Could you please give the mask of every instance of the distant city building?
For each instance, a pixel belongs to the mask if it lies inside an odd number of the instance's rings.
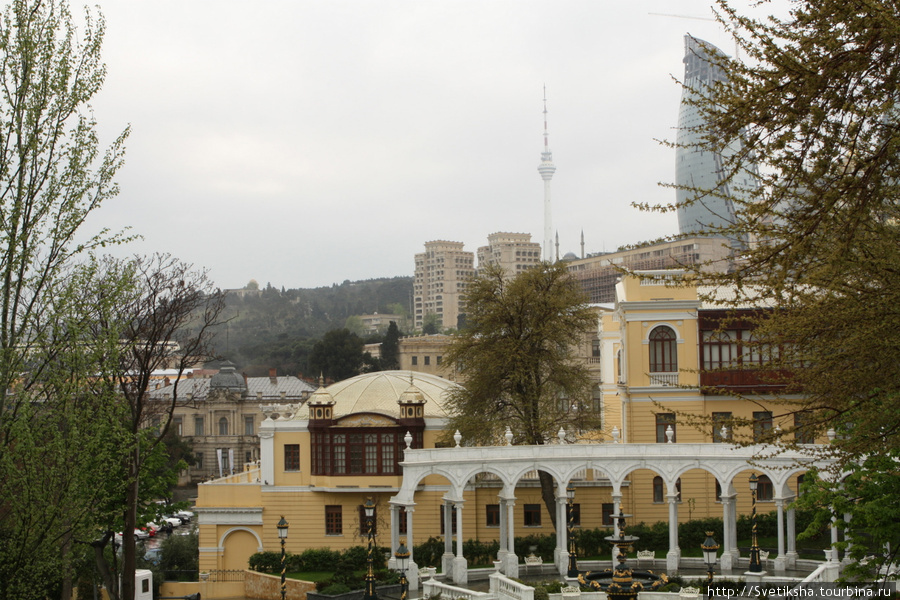
[[[455,373],[444,360],[444,355],[453,340],[452,336],[439,334],[427,335],[403,337],[399,341],[398,355],[400,370],[431,374],[453,381],[457,380]]]
[[[479,247],[477,251],[478,263],[478,270],[483,269],[490,264],[497,265],[503,268],[509,276],[514,276],[524,270],[541,263],[541,245],[531,241],[531,234],[499,232],[488,235],[488,245]]]
[[[438,240],[425,242],[425,252],[415,254],[414,301],[414,328],[422,329],[427,315],[436,314],[441,328],[457,328],[459,316],[464,313],[464,294],[466,283],[474,274],[474,253],[463,250],[463,242]]]
[[[727,226],[735,220],[735,199],[749,200],[751,191],[758,185],[753,169],[741,172],[731,179],[726,179],[727,161],[739,148],[739,140],[725,152],[711,152],[704,147],[704,138],[708,133],[707,124],[696,103],[703,98],[716,83],[727,81],[727,74],[717,62],[725,58],[724,53],[710,44],[686,34],[684,63],[685,71],[676,142],[676,195],[679,230],[681,234],[694,234]]]
[[[300,404],[314,391],[315,387],[293,376],[277,376],[274,368],[268,377],[248,377],[236,372],[233,364],[225,362],[217,373],[208,378],[189,377],[178,381],[176,406],[171,427],[176,434],[191,445],[195,462],[179,483],[197,482],[243,470],[244,464],[259,460],[259,445],[258,428],[262,420],[261,405],[282,404]],[[175,390],[172,380],[167,379],[149,393],[151,400],[158,402],[171,402]]]
[[[380,314],[376,313],[371,315],[359,315],[358,317],[361,321],[366,332],[371,333],[384,333],[389,327],[391,321],[395,322],[399,328],[403,327],[405,319],[404,315],[392,314]]]
[[[581,259],[567,257],[567,268],[577,278],[591,303],[609,303],[615,300],[615,284],[623,275],[623,270],[649,270],[679,268],[690,266],[701,265],[701,270],[722,271],[729,269],[731,252],[725,239],[717,238],[696,237],[650,245],[616,252],[597,254]]]

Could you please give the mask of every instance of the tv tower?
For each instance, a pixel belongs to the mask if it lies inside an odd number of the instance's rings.
[[[537,169],[541,176],[544,182],[544,227],[543,260],[549,262],[554,262],[553,249],[552,221],[551,204],[551,196],[550,183],[556,168],[552,161],[552,154],[549,148],[549,136],[547,124],[547,112],[546,85],[544,85],[544,98],[543,103],[544,125],[544,147],[541,157],[541,162]]]

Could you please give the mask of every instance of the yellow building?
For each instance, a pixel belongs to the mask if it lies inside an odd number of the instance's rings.
[[[728,565],[738,562],[734,522],[738,513],[749,513],[751,500],[745,483],[751,472],[761,473],[757,500],[787,519],[779,539],[778,570],[795,558],[790,505],[801,469],[785,467],[790,456],[771,469],[750,466],[751,450],[735,448],[733,440],[794,425],[779,418],[772,393],[754,371],[744,371],[742,363],[756,358],[737,350],[750,329],[739,321],[720,332],[721,309],[703,304],[696,290],[678,271],[658,271],[620,280],[615,304],[598,305],[598,329],[585,338],[585,355],[598,381],[595,399],[604,418],[601,431],[565,432],[547,446],[452,447],[446,428],[445,394],[458,385],[433,373],[402,371],[368,373],[319,389],[302,405],[270,407],[259,429],[260,467],[199,486],[200,570],[244,568],[253,552],[279,549],[276,524],[283,515],[291,526],[286,548],[293,553],[319,547],[342,548],[363,544],[361,508],[368,496],[376,500],[378,543],[393,547],[400,537],[409,537],[408,546],[443,535],[446,549],[443,569],[465,582],[461,539],[500,540],[505,573],[515,573],[518,559],[509,546],[513,535],[553,533],[550,515],[541,498],[537,470],[552,472],[558,489],[554,517],[564,516],[565,486],[577,487],[580,525],[588,528],[612,524],[609,516],[620,509],[638,522],[669,521],[671,543],[667,563],[678,565],[677,523],[707,515],[725,518]],[[565,564],[565,529],[560,527],[555,562]],[[748,419],[747,431],[718,427],[734,419]],[[728,390],[754,394],[752,403],[727,394]],[[406,460],[408,474],[416,481],[405,481],[400,461]],[[459,545],[455,556],[450,543],[455,536]],[[703,425],[691,425],[701,417],[709,418]],[[519,466],[500,469],[503,461]]]

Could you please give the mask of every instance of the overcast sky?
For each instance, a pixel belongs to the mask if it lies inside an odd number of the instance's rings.
[[[524,232],[543,242],[543,183],[537,171],[543,142],[542,87],[547,86],[550,144],[557,170],[552,182],[553,226],[560,236],[560,252],[579,252],[582,229],[588,254],[677,232],[677,216],[641,213],[632,202],[667,203],[675,192],[658,184],[674,180],[674,152],[654,140],[675,137],[680,91],[672,76],[682,77],[683,35],[688,32],[733,54],[733,45],[717,23],[706,0],[366,0],[271,1],[195,0],[99,0],[108,25],[104,51],[109,77],[92,107],[107,142],[128,124],[132,126],[118,197],[102,207],[89,226],[130,227],[144,238],[127,249],[136,253],[167,252],[208,270],[222,288],[242,287],[252,278],[281,288],[313,287],[353,280],[414,274],[413,256],[431,239],[461,241],[473,253],[496,231]]]

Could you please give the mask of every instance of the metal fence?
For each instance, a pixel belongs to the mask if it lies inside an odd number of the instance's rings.
[[[213,570],[209,572],[209,582],[243,582],[244,580],[245,570]]]

